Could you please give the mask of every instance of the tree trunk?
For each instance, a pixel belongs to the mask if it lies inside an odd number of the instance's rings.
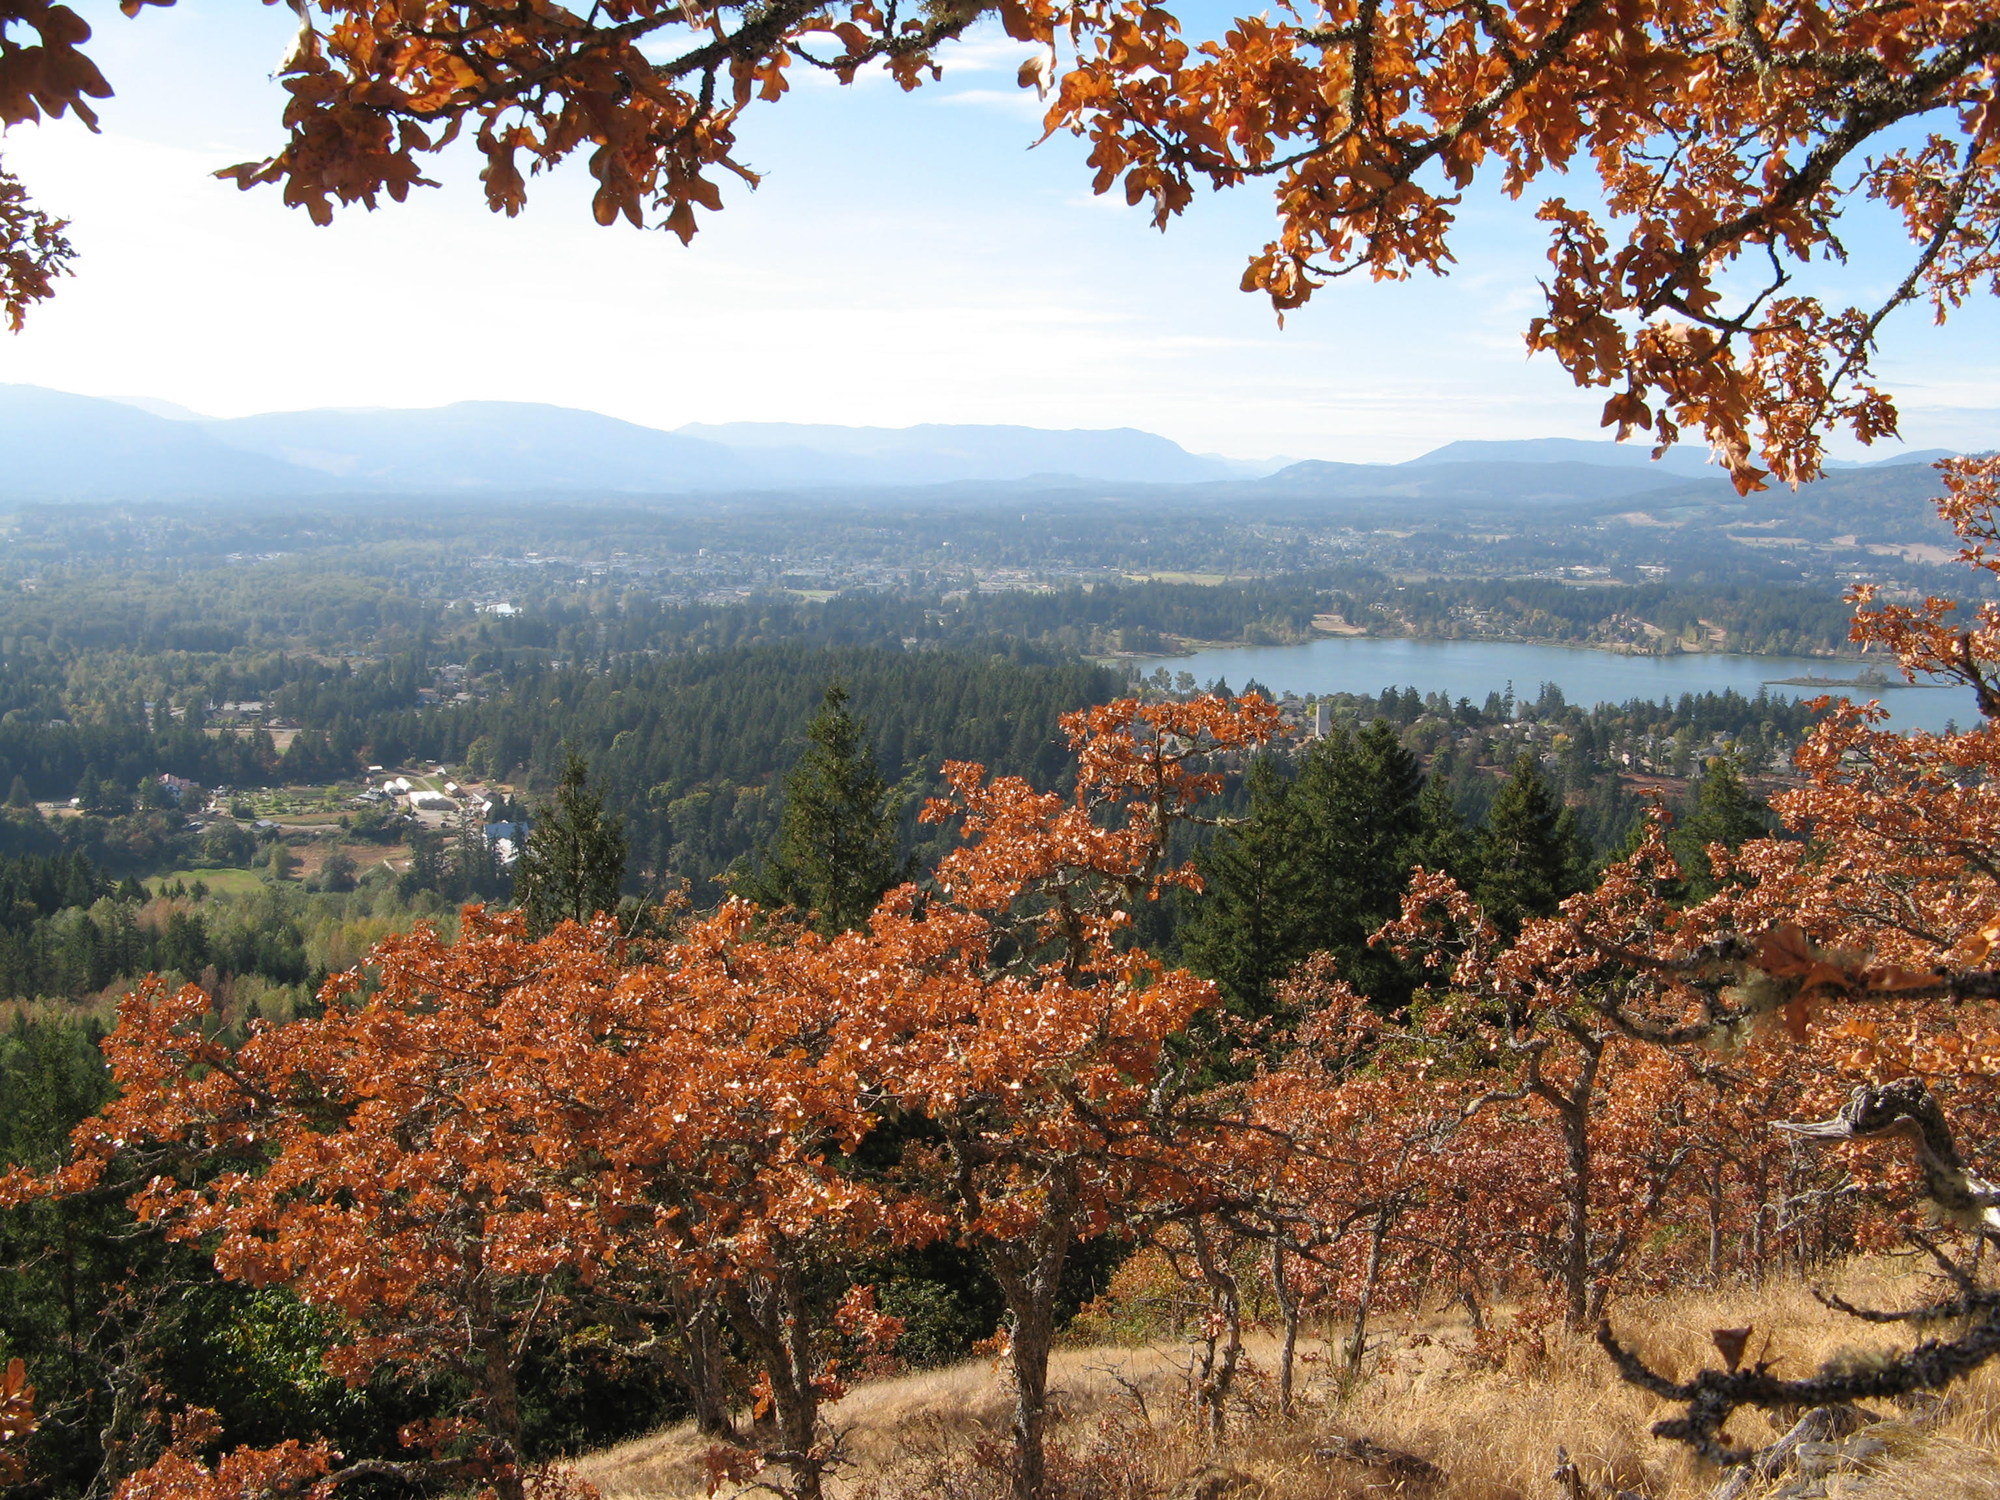
[[[1393,1208],[1386,1204],[1379,1210],[1370,1232],[1369,1251],[1364,1273],[1364,1280],[1358,1296],[1352,1335],[1348,1344],[1344,1383],[1351,1385],[1358,1376],[1365,1351],[1366,1328],[1374,1293],[1379,1277],[1384,1240],[1394,1216]]]
[[[1279,1361],[1279,1412],[1287,1419],[1293,1415],[1293,1388],[1295,1353],[1300,1317],[1299,1302],[1288,1283],[1285,1264],[1284,1241],[1275,1236],[1272,1241],[1271,1274],[1274,1296],[1281,1313],[1283,1328]]]
[[[1073,1177],[1059,1172],[1051,1175],[1043,1203],[1044,1217],[1026,1242],[986,1240],[979,1245],[1006,1301],[1010,1320],[1010,1364],[1015,1390],[1012,1431],[1016,1448],[1012,1490],[1013,1500],[1042,1500],[1046,1487],[1047,1375],[1062,1275],[1075,1234],[1077,1194]]]
[[[811,1350],[813,1326],[805,1300],[803,1276],[797,1267],[787,1265],[751,1284],[731,1282],[724,1293],[731,1321],[757,1352],[766,1374],[778,1428],[779,1446],[765,1455],[768,1460],[783,1464],[792,1474],[789,1493],[793,1500],[821,1500],[824,1457],[818,1450],[818,1393],[814,1386]]]
[[[1754,1283],[1761,1286],[1765,1280],[1766,1258],[1765,1219],[1769,1211],[1767,1169],[1766,1164],[1759,1160],[1754,1168],[1751,1196],[1754,1208],[1749,1235],[1748,1253],[1750,1260],[1749,1272]]]
[[[699,1434],[734,1441],[736,1436],[723,1378],[726,1361],[720,1338],[721,1310],[714,1288],[704,1287],[683,1299],[676,1299],[676,1310],[685,1351],[682,1383],[690,1399]]]
[[[1567,1180],[1565,1186],[1567,1213],[1562,1271],[1567,1326],[1574,1330],[1586,1326],[1590,1303],[1591,1261],[1591,1197],[1593,1162],[1589,1132],[1589,1106],[1602,1056],[1603,1042],[1585,1043],[1577,1078],[1566,1096],[1557,1095],[1553,1099],[1562,1122],[1566,1151]]]
[[[1041,1500],[1046,1488],[1047,1372],[1054,1331],[1053,1297],[1033,1299],[1029,1307],[1013,1307],[1010,1358],[1016,1392],[1012,1424],[1016,1453],[1013,1493],[1015,1500]]]
[[[1590,1275],[1589,1258],[1590,1238],[1589,1197],[1591,1162],[1587,1139],[1587,1125],[1580,1114],[1565,1117],[1566,1150],[1569,1179],[1567,1184],[1568,1206],[1563,1274],[1567,1325],[1573,1329],[1582,1327],[1587,1313]]]
[[[1797,1212],[1801,1186],[1801,1174],[1796,1168],[1788,1166],[1783,1179],[1778,1206],[1777,1230],[1780,1235],[1779,1250],[1781,1261],[1788,1258],[1794,1274],[1803,1275],[1806,1268],[1806,1242],[1803,1216]]]
[[[1712,1287],[1719,1283],[1724,1199],[1723,1174],[1722,1163],[1718,1161],[1712,1167],[1705,1184],[1707,1201],[1708,1234],[1707,1253],[1707,1282]]]
[[[482,1275],[476,1283],[471,1302],[476,1342],[480,1357],[479,1400],[484,1411],[487,1429],[496,1443],[503,1467],[489,1479],[498,1500],[525,1500],[523,1437],[517,1387],[516,1342],[496,1317],[489,1288]]]
[[[1211,1438],[1219,1444],[1224,1436],[1227,1402],[1241,1355],[1240,1285],[1226,1261],[1216,1260],[1200,1218],[1189,1225],[1200,1273],[1210,1289],[1213,1314],[1222,1320],[1220,1358],[1216,1358],[1215,1335],[1211,1331],[1209,1357],[1205,1360],[1199,1398],[1206,1409]]]
[[[1485,1288],[1477,1270],[1477,1263],[1470,1250],[1470,1236],[1462,1216],[1453,1258],[1459,1280],[1458,1295],[1467,1310],[1469,1321],[1473,1329],[1483,1331],[1485,1327],[1483,1309],[1486,1298]]]

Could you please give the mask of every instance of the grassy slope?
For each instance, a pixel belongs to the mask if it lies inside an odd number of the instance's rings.
[[[1303,1345],[1297,1413],[1289,1423],[1274,1413],[1273,1341],[1256,1337],[1242,1405],[1222,1450],[1214,1453],[1185,1424],[1187,1347],[1168,1338],[1151,1347],[1074,1349],[1061,1352],[1051,1381],[1061,1413],[1056,1439],[1068,1457],[1052,1466],[1074,1500],[1135,1500],[1172,1495],[1190,1475],[1211,1462],[1243,1478],[1225,1493],[1268,1500],[1344,1500],[1403,1493],[1452,1500],[1553,1500],[1561,1494],[1552,1477],[1558,1444],[1574,1458],[1597,1500],[1625,1488],[1651,1500],[1694,1500],[1712,1493],[1718,1476],[1648,1431],[1667,1411],[1659,1401],[1617,1381],[1592,1342],[1560,1338],[1512,1350],[1500,1367],[1475,1357],[1462,1319],[1428,1318],[1386,1329],[1364,1382],[1343,1405],[1329,1381],[1326,1344]],[[976,1444],[1006,1445],[1007,1396],[991,1363],[975,1362],[862,1385],[828,1413],[833,1425],[846,1428],[854,1463],[832,1490],[854,1500],[983,1500],[1005,1494],[1002,1477],[972,1460]],[[1619,1332],[1660,1366],[1681,1374],[1715,1362],[1708,1330],[1746,1323],[1774,1331],[1767,1355],[1779,1374],[1804,1373],[1840,1351],[1884,1347],[1897,1336],[1826,1311],[1798,1282],[1780,1286],[1625,1303],[1613,1316]],[[1878,1404],[1887,1454],[1830,1487],[1874,1500],[2000,1500],[2000,1369],[1992,1367],[1953,1391],[1933,1418]],[[701,1441],[685,1426],[585,1457],[577,1468],[609,1500],[691,1500],[705,1493]],[[1314,1455],[1334,1435],[1359,1436],[1427,1458],[1447,1473],[1439,1484],[1399,1483],[1382,1471]],[[1888,1263],[1825,1278],[1849,1297],[1883,1306],[1912,1306],[1925,1292],[1920,1279]],[[1765,1443],[1790,1424],[1743,1413],[1730,1436]],[[1774,1493],[1797,1476],[1788,1475],[1753,1496]]]

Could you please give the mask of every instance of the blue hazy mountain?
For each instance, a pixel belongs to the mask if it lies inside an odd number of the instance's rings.
[[[1240,470],[1226,461],[1192,454],[1170,440],[1135,429],[1051,430],[1012,425],[932,424],[892,428],[744,422],[714,425],[692,424],[676,429],[679,434],[727,446],[755,468],[764,481],[787,486],[852,485],[913,485],[1021,480],[1045,474],[1134,483],[1192,483],[1238,477]]]
[[[1545,464],[1562,463],[1639,469],[1686,478],[1722,478],[1723,471],[1709,462],[1706,446],[1699,439],[1674,445],[1660,460],[1652,460],[1650,441],[1581,440],[1554,438],[1511,440],[1462,440],[1448,443],[1400,466],[1406,468],[1452,464]],[[1885,449],[1883,456],[1864,460],[1830,459],[1825,466],[1828,470],[1868,468],[1877,469],[1916,463],[1929,463],[1953,454],[1947,449]]]
[[[1192,454],[1166,439],[1132,429],[1049,431],[1021,426],[931,425],[899,429],[748,423],[667,431],[581,410],[532,403],[466,402],[431,409],[319,409],[214,420],[154,397],[99,399],[22,386],[0,386],[0,499],[50,501],[391,493],[454,494],[561,493],[654,494],[1025,482],[1044,475],[1153,485],[1237,478],[1245,467]]]
[[[463,402],[431,409],[326,409],[266,414],[202,423],[204,430],[229,448],[260,455],[328,478],[349,489],[424,492],[586,490],[601,492],[650,493],[753,487],[757,477],[729,448],[586,411],[533,403]]]
[[[1643,445],[1549,439],[1450,443],[1404,465],[1301,462],[1258,476],[1259,466],[1189,452],[1169,440],[1137,429],[1049,430],[1014,425],[940,424],[887,428],[774,423],[694,424],[672,432],[581,410],[534,403],[466,402],[430,409],[320,409],[215,420],[153,398],[100,399],[21,385],[0,385],[0,502],[288,498],[334,495],[719,495],[779,491],[860,491],[929,486],[1049,490],[1096,484],[1150,488],[1161,502],[1244,505],[1279,496],[1334,503],[1352,499],[1425,504],[1562,505],[1634,496],[1674,486],[1720,486],[1724,480],[1698,447],[1681,448],[1654,464]],[[1937,454],[1899,453],[1869,467],[1921,463]]]
[[[219,441],[203,423],[166,419],[121,403],[22,385],[0,385],[0,500],[53,502],[307,495],[333,489],[324,476],[257,453],[238,451]]]
[[[1554,438],[1512,440],[1460,440],[1445,444],[1397,467],[1412,468],[1443,465],[1518,464],[1582,464],[1597,467],[1631,468],[1672,475],[1679,479],[1719,476],[1719,471],[1708,464],[1706,447],[1700,443],[1675,445],[1660,461],[1651,460],[1651,445],[1645,441],[1581,440]]]
[[[1334,502],[1352,500],[1399,501],[1433,510],[1442,505],[1552,506],[1633,497],[1704,482],[1723,483],[1715,470],[1694,473],[1657,466],[1484,458],[1473,461],[1415,462],[1397,465],[1357,465],[1305,460],[1242,487],[1257,494]]]

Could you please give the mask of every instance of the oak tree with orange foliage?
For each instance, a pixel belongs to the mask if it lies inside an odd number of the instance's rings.
[[[1536,1004],[1574,1041],[1585,1024],[1610,1047],[1634,1046],[1700,1063],[1687,1047],[1733,1047],[1716,1066],[1754,1084],[1687,1116],[1693,1150],[1719,1158],[1714,1137],[1731,1129],[1776,1127],[1793,1140],[1845,1152],[1853,1188],[1868,1191],[1885,1213],[1863,1245],[1898,1229],[1934,1256],[1951,1289],[1932,1305],[1899,1311],[1848,1308],[1871,1322],[1959,1328],[1867,1365],[1784,1379],[1762,1366],[1707,1369],[1680,1380],[1651,1369],[1602,1323],[1598,1337],[1624,1376],[1685,1409],[1655,1429],[1728,1466],[1756,1456],[1730,1443],[1724,1426],[1739,1407],[1810,1407],[1940,1388],[2000,1354],[2000,1297],[1976,1277],[1980,1245],[2000,1238],[2000,1187],[1964,1155],[1960,1140],[1991,1138],[2000,1060],[2000,690],[2000,611],[1989,605],[1962,613],[1950,599],[1878,606],[1866,589],[1856,591],[1855,639],[1892,650],[1905,671],[1959,679],[1978,693],[1984,722],[1964,733],[1897,735],[1882,728],[1880,711],[1839,704],[1797,755],[1804,783],[1772,801],[1788,836],[1706,850],[1719,889],[1689,906],[1668,899],[1678,874],[1657,821],[1644,845],[1553,919],[1530,924],[1504,953],[1464,946],[1453,981],[1469,994],[1484,986],[1501,1012]],[[1940,464],[1948,493],[1939,507],[1965,538],[1964,562],[1993,572],[2000,457]],[[1430,903],[1462,934],[1476,918],[1454,891],[1420,892],[1391,938],[1406,942],[1439,926]],[[1740,1106],[1759,1094],[1769,1106],[1831,1111],[1816,1119],[1748,1119]],[[1954,1259],[1926,1219],[1972,1240],[1971,1260]]]
[[[1257,696],[1142,705],[1131,698],[1065,716],[1061,724],[1078,756],[1077,789],[1069,799],[960,763],[945,767],[951,794],[926,807],[927,819],[961,818],[964,841],[937,866],[934,899],[906,887],[886,899],[873,924],[885,1032],[868,1070],[881,1089],[935,1132],[935,1144],[905,1150],[901,1186],[952,1218],[962,1239],[985,1258],[1007,1302],[1008,1363],[1014,1386],[1015,1495],[1031,1500],[1044,1492],[1048,1370],[1064,1269],[1079,1238],[1122,1228],[1150,1211],[1179,1212],[1200,1189],[1175,1112],[1196,1081],[1168,1044],[1217,999],[1212,984],[1144,953],[1131,939],[1134,909],[1171,885],[1199,888],[1193,869],[1168,863],[1169,835],[1223,787],[1223,765],[1280,732],[1275,706]]]
[[[49,1181],[11,1173],[0,1197],[128,1183],[134,1206],[173,1238],[201,1243],[226,1277],[286,1289],[340,1319],[329,1366],[356,1384],[386,1369],[404,1382],[448,1375],[470,1391],[463,1406],[406,1429],[403,1443],[430,1456],[345,1460],[324,1451],[315,1477],[330,1486],[369,1476],[478,1480],[503,1500],[564,1489],[526,1456],[518,1385],[536,1334],[597,1325],[639,1357],[666,1351],[689,1363],[715,1351],[688,1347],[708,1309],[723,1308],[761,1369],[758,1390],[775,1432],[724,1464],[747,1472],[777,1466],[791,1494],[811,1500],[836,1456],[818,1409],[842,1389],[830,1331],[865,1354],[893,1342],[895,1329],[861,1293],[822,1315],[805,1283],[844,1251],[881,1250],[940,1232],[936,1218],[901,1210],[839,1168],[872,1124],[848,1050],[848,958],[809,933],[755,931],[754,909],[735,901],[662,945],[633,947],[607,916],[530,941],[522,918],[467,908],[455,943],[423,927],[377,946],[368,985],[352,972],[328,981],[322,1015],[263,1025],[234,1051],[208,1035],[209,997],[149,982],[125,1002],[107,1050],[121,1093],[76,1132],[74,1161]],[[195,1482],[196,1451],[186,1443],[143,1476],[142,1488]],[[309,1449],[228,1459],[238,1464],[305,1463]]]
[[[0,1483],[13,1484],[23,1476],[25,1468],[22,1446],[35,1427],[35,1390],[29,1382],[24,1361],[13,1357],[0,1377]]]
[[[410,1458],[366,1460],[335,1469],[334,1480],[372,1475],[479,1478],[503,1500],[522,1500],[525,1468],[518,1378],[532,1338],[572,1284],[592,1282],[613,1251],[602,1202],[620,1188],[617,1166],[587,1152],[578,1117],[618,1107],[617,1076],[593,1065],[613,1016],[603,943],[574,942],[541,950],[523,942],[517,925],[487,922],[472,908],[458,943],[446,945],[424,927],[376,949],[377,985],[364,997],[355,972],[328,981],[323,1015],[257,1027],[239,1049],[214,1036],[209,998],[193,985],[174,991],[151,979],[126,999],[105,1048],[120,1094],[75,1131],[73,1162],[46,1182],[15,1170],[0,1185],[0,1198],[128,1183],[132,1207],[175,1239],[200,1243],[227,1278],[286,1289],[341,1320],[328,1367],[357,1385],[385,1366],[415,1380],[434,1374],[462,1381],[470,1394],[462,1407],[404,1431]]]
[[[1492,922],[1448,876],[1416,871],[1400,917],[1379,935],[1404,955],[1421,959],[1443,982],[1421,1026],[1474,1084],[1459,1104],[1460,1127],[1471,1141],[1496,1127],[1518,1142],[1519,1180],[1493,1184],[1480,1216],[1506,1225],[1517,1257],[1533,1262],[1559,1291],[1563,1317],[1573,1327],[1596,1320],[1613,1282],[1697,1149],[1685,1126],[1695,1078],[1686,1060],[1665,1044],[1694,1040],[1652,1024],[1651,970],[1624,962],[1621,949],[1666,914],[1663,892],[1679,874],[1656,839],[1609,873],[1596,892],[1569,898],[1560,917],[1528,920],[1512,944],[1502,944]],[[1555,1124],[1554,1173],[1540,1172],[1526,1161],[1540,1132],[1538,1121]],[[1611,935],[1599,945],[1574,941],[1577,929]],[[1536,1185],[1552,1178],[1558,1190],[1552,1199]]]
[[[636,1353],[689,1336],[687,1309],[722,1308],[754,1361],[771,1430],[713,1456],[717,1476],[777,1473],[787,1494],[813,1500],[841,1453],[819,1410],[843,1389],[842,1359],[878,1360],[897,1332],[858,1285],[836,1308],[817,1301],[812,1285],[851,1261],[954,1234],[985,1256],[1008,1299],[1016,1396],[1017,1493],[1042,1494],[1047,1365],[1064,1265],[1077,1242],[1160,1202],[1179,1213],[1197,1183],[1164,1110],[1181,1082],[1167,1044],[1215,994],[1207,982],[1164,966],[1130,942],[1133,906],[1194,875],[1165,861],[1169,833],[1221,787],[1222,762],[1277,732],[1270,703],[1212,699],[1145,707],[1128,700],[1065,719],[1081,763],[1074,797],[1047,796],[967,764],[948,768],[955,795],[930,815],[962,817],[966,842],[939,866],[935,892],[892,891],[867,927],[827,937],[733,901],[661,939],[625,940],[609,916],[530,939],[522,918],[467,908],[455,943],[421,926],[326,985],[321,1014],[256,1026],[234,1050],[211,1033],[208,996],[150,981],[126,1000],[107,1048],[119,1095],[75,1132],[72,1161],[49,1178],[15,1171],[0,1181],[0,1200],[123,1186],[142,1217],[205,1250],[226,1277],[286,1289],[339,1320],[328,1365],[348,1378],[449,1376],[465,1386],[464,1402],[404,1431],[408,1455],[352,1459],[299,1444],[205,1459],[216,1434],[198,1425],[152,1468],[127,1480],[132,1496],[217,1493],[245,1474],[317,1494],[364,1476],[478,1482],[502,1500],[565,1487],[527,1462],[519,1374],[536,1330],[591,1324]],[[855,1154],[880,1122],[898,1113],[924,1122],[892,1171],[863,1171]]]

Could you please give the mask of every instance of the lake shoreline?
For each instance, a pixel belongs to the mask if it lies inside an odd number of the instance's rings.
[[[1204,641],[1176,637],[1183,648],[1172,652],[1116,652],[1091,655],[1088,659],[1104,666],[1142,662],[1170,662],[1227,650],[1291,650],[1327,641],[1399,641],[1467,645],[1520,646],[1596,653],[1609,656],[1662,661],[1707,657],[1739,657],[1823,661],[1831,664],[1864,663],[1880,659],[1860,654],[1805,651],[1782,652],[1681,649],[1664,653],[1638,649],[1620,642],[1583,642],[1511,635],[1451,636],[1424,633],[1315,630],[1312,636],[1297,641],[1260,643],[1241,640]],[[1890,682],[1889,687],[1912,685]],[[1834,683],[1839,687],[1859,684]]]
[[[1492,693],[1532,702],[1546,685],[1559,690],[1566,701],[1582,705],[1669,700],[1731,690],[1750,700],[1762,694],[1787,701],[1826,697],[1880,701],[1892,728],[1941,731],[1953,724],[1976,724],[1981,716],[1972,690],[1944,683],[1932,692],[1893,691],[1901,681],[1832,683],[1835,658],[1682,650],[1669,655],[1606,651],[1586,645],[1516,642],[1487,638],[1374,635],[1319,638],[1291,646],[1258,646],[1237,642],[1176,658],[1124,658],[1138,677],[1160,670],[1192,676],[1197,684],[1227,683],[1239,689],[1252,680],[1275,695],[1377,694],[1386,689],[1408,689],[1483,706]]]

